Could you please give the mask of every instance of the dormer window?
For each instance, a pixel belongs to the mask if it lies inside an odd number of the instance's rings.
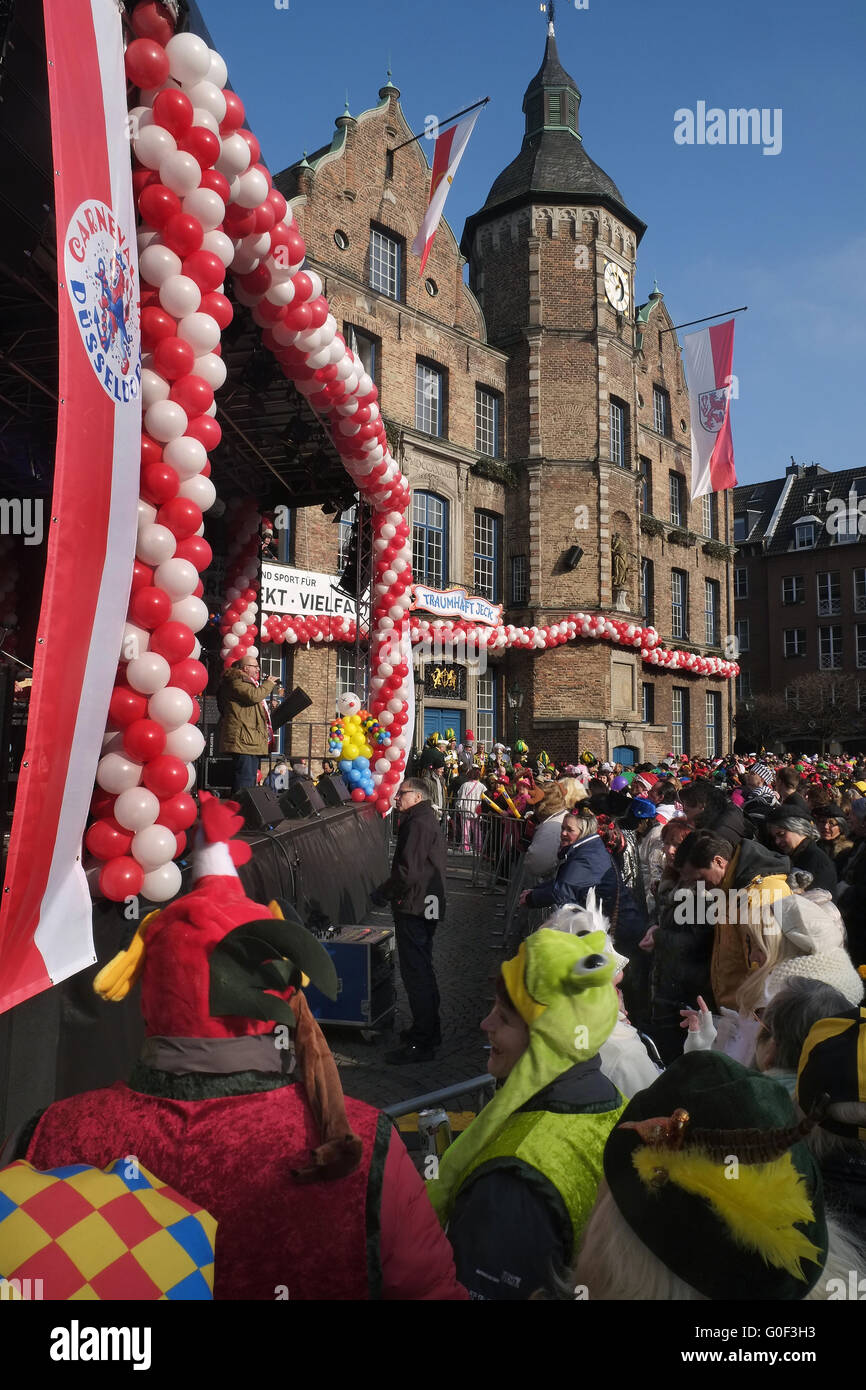
[[[814,548],[816,537],[816,522],[813,520],[805,520],[796,524],[794,530],[794,549]]]

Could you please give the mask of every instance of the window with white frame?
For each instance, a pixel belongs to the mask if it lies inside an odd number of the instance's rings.
[[[353,646],[340,645],[337,649],[336,674],[336,699],[347,693],[356,693],[364,701],[364,691],[357,688],[358,684],[356,674],[355,651]]]
[[[858,624],[856,627],[856,641],[857,645],[856,654],[856,662],[858,669],[866,668],[866,625]]]
[[[667,391],[655,385],[653,391],[653,408],[654,428],[657,433],[665,436],[669,436],[670,420],[669,398]]]
[[[817,577],[817,609],[819,617],[837,615],[841,613],[841,601],[840,574],[837,570],[833,572],[818,572]]]
[[[716,538],[716,517],[715,494],[705,494],[702,498],[702,524],[703,534],[712,538]]]
[[[747,567],[735,567],[734,572],[734,599],[744,599],[748,598],[749,594],[748,571]]]
[[[866,612],[866,569],[861,568],[853,570],[854,600],[854,606],[855,612]]]
[[[401,290],[401,245],[399,241],[372,227],[370,241],[370,284],[373,289],[395,300],[400,298]]]
[[[498,516],[482,510],[476,510],[474,516],[474,587],[477,594],[493,603],[498,600],[499,541],[501,520]]]
[[[416,491],[413,496],[413,557],[412,566],[414,579],[436,588],[444,588],[448,578],[448,505],[445,500],[432,493]]]
[[[339,536],[338,569],[341,573],[348,561],[350,547],[357,515],[357,503],[342,513],[339,522]]]
[[[669,472],[669,517],[671,524],[679,525],[683,524],[683,478],[675,472]]]
[[[687,637],[687,576],[684,571],[673,569],[671,573],[671,631],[673,636],[679,638]]]
[[[805,579],[803,575],[784,577],[782,581],[782,602],[786,605],[799,604],[805,602]]]
[[[675,755],[680,755],[687,751],[688,697],[688,689],[677,687],[672,687],[672,706],[671,729],[672,751]]]
[[[611,397],[609,405],[610,441],[610,456],[613,463],[622,468],[628,467],[627,448],[627,408],[624,402]]]
[[[713,580],[705,580],[705,640],[707,645],[717,645],[719,640],[719,604],[720,590],[718,582]]]
[[[795,526],[794,545],[795,549],[813,548],[815,544],[816,529],[814,522],[804,522]]]
[[[477,743],[489,752],[496,738],[495,675],[490,669],[479,674],[477,682],[477,706],[475,734]]]
[[[381,340],[347,322],[344,326],[344,337],[350,350],[356,353],[367,373],[375,383],[379,384],[379,355],[381,344]]]
[[[806,655],[806,629],[800,628],[784,629],[784,657],[801,657]]]
[[[498,396],[480,386],[476,386],[475,417],[475,445],[476,451],[486,456],[494,458],[499,457],[499,400]]]
[[[750,650],[750,621],[747,619],[736,620],[735,627],[735,635],[739,651],[746,652]]]
[[[819,627],[819,669],[842,669],[842,626]]]
[[[511,558],[511,602],[513,606],[524,606],[528,600],[528,567],[526,555],[516,555]]]
[[[706,756],[712,758],[719,756],[721,749],[721,696],[719,692],[706,692],[705,697]]]
[[[417,361],[416,366],[415,427],[420,431],[435,436],[441,436],[443,432],[444,373],[428,363]]]

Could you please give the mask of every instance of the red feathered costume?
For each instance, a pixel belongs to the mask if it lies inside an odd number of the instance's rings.
[[[132,948],[107,966],[94,984],[103,997],[121,999],[140,972],[147,1042],[131,1081],[55,1103],[40,1117],[21,1152],[40,1170],[77,1162],[103,1167],[119,1156],[136,1155],[143,1166],[210,1211],[218,1222],[214,1294],[216,1299],[459,1299],[468,1296],[456,1280],[451,1251],[404,1144],[388,1119],[361,1102],[344,1098],[334,1060],[298,986],[301,971],[334,970],[322,946],[300,925],[283,921],[246,897],[233,865],[249,855],[248,847],[227,842],[240,827],[236,803],[221,803],[203,793],[194,890],[143,922]],[[297,1070],[286,1073],[289,1030],[279,1020],[291,1020]],[[250,1014],[225,1012],[233,999]]]

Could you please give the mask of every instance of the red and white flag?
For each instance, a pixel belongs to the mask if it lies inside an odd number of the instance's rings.
[[[5,883],[0,900],[0,1011],[4,1011],[93,963],[92,904],[81,862],[82,842],[122,640],[135,552],[141,433],[139,294],[135,214],[131,176],[121,11],[114,0],[47,0],[44,6],[52,133],[58,272],[59,379],[58,431],[42,605],[37,633],[27,740],[20,771]]]
[[[734,329],[734,319],[684,337],[683,346],[690,402],[692,464],[691,499],[737,486],[730,418]]]
[[[430,199],[424,218],[411,248],[413,253],[421,257],[419,275],[423,273],[451,184],[479,114],[477,110],[436,139],[432,169]]]

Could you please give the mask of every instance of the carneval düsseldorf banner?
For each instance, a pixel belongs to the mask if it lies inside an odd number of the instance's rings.
[[[57,235],[59,339],[59,408],[53,497],[26,750],[22,761],[0,919],[0,1012],[94,963],[91,899],[81,861],[81,846],[123,634],[135,552],[141,430],[138,260],[127,128],[127,109],[121,17],[115,0],[53,0],[45,5]]]

